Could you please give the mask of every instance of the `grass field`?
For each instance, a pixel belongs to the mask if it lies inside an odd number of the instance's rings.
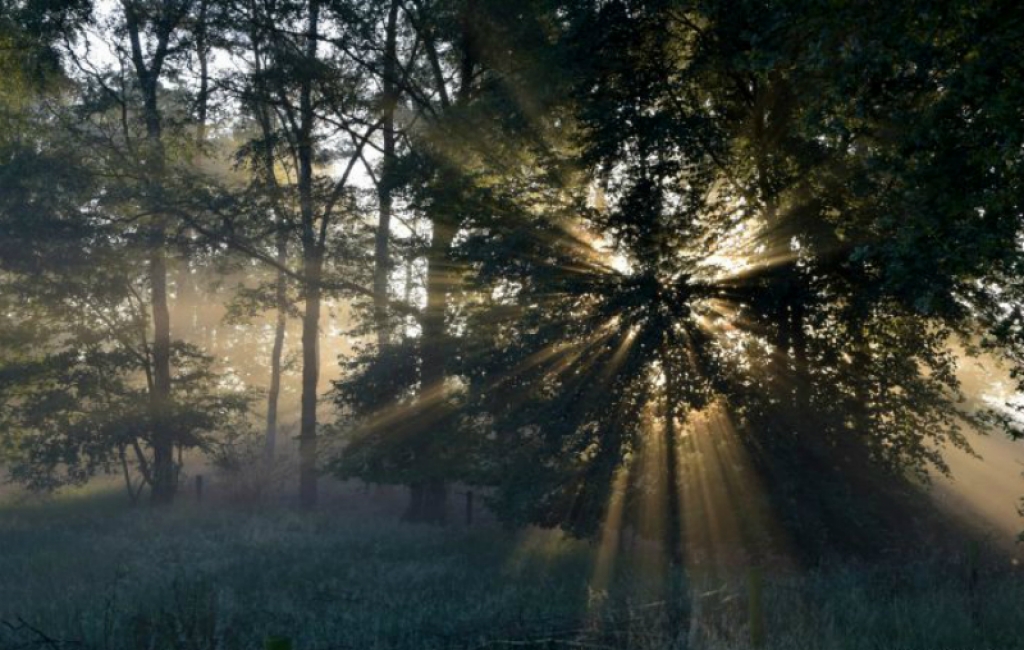
[[[287,648],[295,650],[453,648],[741,648],[750,646],[751,591],[743,574],[687,584],[681,575],[667,576],[639,561],[621,562],[606,591],[593,588],[595,548],[539,530],[508,533],[493,525],[439,529],[400,525],[389,518],[320,512],[182,505],[166,513],[126,507],[121,493],[90,492],[40,502],[0,504],[0,648],[166,649],[189,650]],[[762,603],[753,616],[763,619],[767,648],[878,650],[978,650],[1024,647],[1024,573],[1009,562],[990,558],[980,563],[975,578],[965,557],[925,557],[915,562],[868,566],[838,565],[784,573],[765,568]]]

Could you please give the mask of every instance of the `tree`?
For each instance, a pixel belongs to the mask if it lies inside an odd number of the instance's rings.
[[[297,280],[302,294],[302,372],[300,438],[300,502],[310,508],[317,502],[317,412],[319,372],[320,314],[324,292],[374,296],[360,279],[329,274],[331,262],[337,261],[340,273],[351,272],[344,264],[355,259],[356,241],[361,235],[356,193],[350,183],[353,171],[361,162],[366,145],[378,129],[380,121],[366,115],[365,81],[359,67],[350,60],[350,44],[360,36],[361,22],[353,8],[343,3],[320,3],[315,0],[303,3],[252,3],[238,8],[238,16],[246,31],[240,35],[252,58],[247,100],[262,133],[254,148],[259,181],[268,193],[275,218],[276,256],[259,253],[259,242],[209,227],[204,230],[281,271],[277,287],[279,313],[283,313],[284,276]],[[288,236],[295,236],[301,255],[301,268],[293,271],[284,264]],[[343,169],[336,179],[327,174],[327,165],[340,161]],[[276,166],[283,166],[289,183],[280,183],[276,177]],[[229,215],[234,225],[247,215]]]
[[[962,430],[994,418],[961,408],[949,338],[982,339],[1016,359],[1016,315],[1004,298],[1015,293],[1021,222],[1018,181],[1019,121],[1005,107],[1017,105],[1021,88],[1006,75],[1021,63],[1010,46],[1021,27],[1002,3],[965,7],[843,5],[826,8],[742,2],[555,3],[523,13],[549,26],[548,38],[516,52],[515,66],[482,67],[473,87],[473,109],[498,125],[470,132],[470,112],[459,113],[462,138],[446,140],[460,175],[436,175],[431,214],[459,216],[446,243],[448,260],[458,260],[463,284],[459,336],[423,349],[449,355],[448,380],[468,385],[465,395],[448,401],[446,446],[469,448],[478,479],[500,486],[494,503],[509,520],[557,525],[592,535],[605,514],[615,473],[635,457],[651,427],[663,422],[668,519],[682,518],[672,494],[694,469],[677,464],[693,438],[688,414],[722,405],[773,502],[809,545],[852,522],[867,532],[898,510],[892,496],[907,493],[906,476],[943,468],[941,444],[966,445]],[[378,433],[361,437],[352,449],[363,466],[396,473],[401,464],[371,461],[423,451],[404,437]],[[476,59],[490,63],[502,47],[500,11],[475,6],[488,30]],[[525,74],[533,60],[545,62],[549,103],[526,104],[539,79]],[[518,97],[511,111],[488,83],[490,70]],[[531,152],[530,164],[483,152],[501,142],[501,152]],[[441,304],[452,288],[428,287],[428,304]],[[382,386],[382,374],[367,368],[360,385]],[[953,177],[967,183],[963,197],[950,195]],[[342,403],[367,409],[354,395],[343,387]],[[547,149],[528,145],[547,138]]]
[[[250,282],[235,311],[275,309],[266,428],[268,456],[275,443],[285,328],[292,311],[301,322],[300,496],[304,506],[315,504],[318,466],[321,314],[327,298],[350,299],[365,319],[349,337],[369,336],[333,394],[351,434],[334,472],[410,486],[409,520],[443,523],[448,484],[456,479],[495,486],[492,506],[511,523],[540,523],[591,536],[613,519],[661,536],[673,562],[718,512],[733,512],[729,534],[753,548],[775,516],[808,548],[821,548],[842,529],[858,540],[917,509],[916,485],[944,468],[943,445],[966,447],[965,430],[994,425],[1021,434],[1014,409],[981,410],[961,400],[952,345],[994,353],[1019,369],[1024,356],[1021,173],[1024,133],[1020,11],[1007,1],[933,3],[712,1],[398,0],[374,4],[320,0],[220,3],[124,0],[98,34],[111,46],[116,64],[100,66],[72,41],[57,48],[55,35],[74,34],[64,13],[26,2],[0,23],[12,87],[47,69],[33,93],[4,92],[1,117],[17,127],[2,135],[3,283],[28,298],[5,311],[12,339],[37,348],[4,353],[13,374],[26,378],[6,414],[25,442],[47,427],[61,432],[51,449],[75,450],[74,440],[115,440],[78,454],[104,464],[137,439],[152,447],[153,499],[165,503],[173,493],[174,445],[196,444],[205,425],[180,430],[190,404],[205,404],[185,378],[203,376],[200,351],[172,339],[170,306],[195,289],[193,264]],[[213,128],[222,109],[239,145],[234,176],[209,174],[222,130]],[[101,420],[99,403],[123,414],[144,394],[146,431],[123,437],[124,420]],[[210,68],[214,48],[239,63],[238,72]],[[406,264],[405,303],[396,269]]]
[[[126,0],[122,2],[124,26],[130,46],[130,56],[142,102],[142,117],[145,127],[145,141],[140,148],[142,168],[145,175],[142,189],[146,197],[157,200],[146,208],[154,214],[148,235],[150,246],[149,269],[150,299],[154,332],[152,345],[153,365],[153,384],[150,396],[151,419],[155,427],[152,443],[154,453],[151,498],[155,504],[172,503],[176,489],[176,476],[173,456],[175,437],[171,416],[173,409],[171,399],[171,335],[167,285],[166,240],[169,223],[159,204],[166,169],[165,146],[163,136],[163,116],[159,95],[161,78],[168,55],[173,47],[177,32],[191,8],[191,2],[164,2],[155,6]],[[151,49],[144,49],[144,40]]]
[[[589,56],[575,55],[578,103],[587,160],[611,199],[599,223],[633,264],[632,273],[684,294],[670,301],[689,304],[676,318],[686,346],[699,356],[678,369],[680,376],[704,375],[728,403],[772,490],[787,493],[787,477],[807,482],[795,494],[805,497],[827,485],[868,487],[877,477],[944,465],[932,441],[964,445],[959,429],[985,415],[960,410],[949,336],[973,337],[988,319],[976,285],[1010,291],[1001,267],[1019,255],[1020,210],[1012,179],[997,168],[983,168],[997,158],[1011,166],[1018,130],[999,108],[1017,91],[992,64],[1013,57],[1007,45],[1020,25],[999,21],[1007,9],[993,3],[965,21],[956,7],[935,11],[909,6],[905,13],[859,4],[838,21],[832,7],[820,13],[803,5],[640,3],[617,2],[579,12],[578,40]],[[985,29],[986,64],[962,66],[961,51]],[[861,504],[822,504],[828,528],[840,528]],[[963,116],[965,107],[981,103],[996,117],[991,126]],[[943,190],[953,178],[977,181],[960,200]],[[980,93],[969,97],[947,91],[968,75]],[[961,155],[964,147],[988,150],[978,167]],[[683,385],[676,399],[686,409],[702,406]],[[979,245],[950,251],[950,245],[966,237]],[[806,519],[812,510],[804,497],[794,515]],[[909,111],[923,130],[897,128],[911,121]],[[833,51],[852,60],[822,62]],[[739,329],[739,345],[728,342],[727,332]],[[880,45],[867,52],[856,50],[859,43]]]
[[[493,175],[479,158],[489,156],[482,146],[494,134],[485,128],[495,104],[510,100],[501,80],[510,61],[500,52],[483,46],[491,40],[511,47],[518,36],[530,42],[543,38],[542,17],[495,3],[474,1],[455,3],[414,2],[403,6],[401,16],[413,32],[402,74],[393,80],[412,113],[400,137],[406,152],[395,164],[388,191],[401,186],[407,197],[408,212],[429,222],[429,238],[418,255],[424,270],[425,305],[417,319],[418,337],[404,340],[394,349],[367,355],[353,363],[352,379],[338,384],[338,403],[356,415],[358,431],[336,468],[342,475],[399,481],[410,486],[410,503],[404,519],[437,523],[444,522],[447,492],[446,481],[459,473],[451,468],[460,455],[450,401],[459,399],[453,390],[458,345],[453,341],[453,314],[459,309],[461,262],[457,239],[506,197],[493,197]],[[381,66],[366,64],[387,82],[389,56],[385,55]],[[517,14],[522,20],[521,28],[513,25]]]
[[[167,153],[190,149],[186,100],[162,84],[168,70],[186,50],[191,3],[123,3],[96,37],[105,38],[122,65],[116,72],[84,57],[74,44],[80,29],[90,26],[87,5],[73,6],[81,21],[45,19],[63,41],[60,53],[68,69],[59,93],[39,97],[31,108],[21,110],[29,140],[11,140],[10,158],[4,161],[5,193],[2,215],[6,235],[3,263],[6,288],[23,299],[4,313],[16,331],[37,330],[33,347],[5,369],[6,421],[17,437],[13,446],[15,476],[36,487],[51,487],[67,482],[80,482],[119,461],[133,499],[148,485],[153,504],[170,504],[176,490],[182,448],[208,445],[207,435],[245,410],[247,395],[217,389],[208,358],[196,347],[171,339],[168,253],[173,244],[182,242],[183,228],[170,198],[180,179],[180,159]],[[142,479],[133,488],[126,451],[131,453]]]

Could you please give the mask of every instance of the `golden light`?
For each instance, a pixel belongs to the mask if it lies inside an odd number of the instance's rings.
[[[682,557],[682,566],[695,582],[743,569],[769,553],[778,553],[787,546],[756,467],[728,413],[728,405],[718,401],[700,411],[683,411],[673,423],[667,419],[677,408],[668,409],[669,379],[659,363],[653,364],[649,380],[656,398],[644,408],[643,436],[614,475],[590,584],[594,590],[607,590],[619,565],[655,579],[654,589],[663,591],[669,587],[664,565],[673,556]],[[701,281],[726,285],[761,269],[792,262],[799,257],[799,246],[792,242],[774,246],[744,222],[723,238],[697,266]],[[676,323],[675,328],[684,334],[689,326],[695,326],[709,336],[742,367],[752,346],[760,346],[758,354],[770,356],[771,348],[738,304],[724,296],[698,299],[693,306],[691,324]],[[615,260],[613,248],[590,244],[608,258],[607,266],[625,274],[632,271],[626,260]],[[682,547],[673,551],[665,546],[675,538]],[[674,536],[668,528],[674,521],[680,527]],[[675,471],[676,483],[669,479]]]

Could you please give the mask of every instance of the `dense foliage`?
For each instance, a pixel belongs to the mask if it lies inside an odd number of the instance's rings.
[[[538,523],[596,536],[616,503],[628,504],[626,520],[678,547],[680,531],[717,508],[733,511],[745,541],[769,535],[759,522],[778,519],[805,544],[820,545],[841,530],[863,540],[916,507],[911,486],[945,467],[943,448],[968,448],[964,430],[994,426],[1020,437],[1017,412],[964,401],[957,376],[958,355],[994,354],[1020,377],[1023,343],[1024,145],[1024,13],[1013,2],[816,2],[733,0],[586,1],[396,0],[387,3],[132,0],[103,17],[78,4],[2,3],[1,37],[32,54],[4,55],[3,118],[19,128],[2,139],[0,217],[6,348],[1,354],[6,449],[26,467],[19,476],[42,486],[58,467],[81,480],[132,444],[150,445],[156,466],[167,468],[167,445],[195,446],[246,401],[207,372],[201,347],[170,332],[165,311],[193,275],[244,275],[232,312],[238,317],[276,309],[266,444],[272,456],[287,321],[302,320],[300,445],[302,503],[315,503],[317,462],[340,476],[411,486],[410,520],[440,521],[450,481],[493,486],[491,506],[510,524]],[[318,422],[320,343],[324,336],[351,336],[356,346],[332,392],[337,422]],[[347,300],[358,320],[346,333],[324,333],[320,314],[327,299]],[[316,443],[326,430],[342,444],[323,454]],[[115,63],[90,55],[100,40],[110,46]],[[693,497],[711,481],[721,501]]]

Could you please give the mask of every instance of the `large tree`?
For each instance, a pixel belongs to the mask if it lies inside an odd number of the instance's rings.
[[[41,75],[40,59],[26,56],[21,67],[40,83],[19,88],[19,110],[10,115],[21,123],[3,143],[3,196],[0,213],[5,239],[0,259],[5,302],[4,329],[12,339],[4,348],[2,392],[4,400],[5,445],[13,477],[41,489],[85,481],[98,471],[119,469],[134,500],[147,485],[154,504],[172,500],[180,468],[173,451],[208,444],[207,436],[246,408],[245,394],[219,391],[208,359],[198,348],[170,339],[165,253],[171,240],[163,198],[166,172],[162,104],[181,109],[181,99],[160,88],[160,71],[187,6],[155,7],[161,27],[152,27],[141,6],[125,5],[111,19],[110,43],[121,43],[121,76],[79,58],[83,26],[92,24],[88,5],[59,7],[23,6],[21,27],[38,22],[55,44],[47,48],[49,69]],[[129,59],[145,67],[146,82],[132,74]],[[149,64],[142,50],[148,38],[155,49]]]
[[[477,469],[477,480],[496,482],[495,506],[507,517],[593,533],[606,514],[615,478],[660,430],[662,499],[672,536],[697,458],[725,445],[742,447],[775,506],[807,539],[878,522],[896,513],[893,494],[906,494],[906,475],[944,469],[942,444],[965,446],[963,427],[998,421],[1014,430],[1006,414],[970,411],[961,405],[952,336],[970,345],[980,340],[1015,361],[1020,358],[1016,268],[1020,264],[1020,59],[1011,45],[1021,33],[1019,14],[1003,3],[923,5],[690,2],[541,3],[524,13],[504,14],[486,3],[474,3],[478,47],[470,53],[482,63],[470,110],[460,112],[458,135],[447,135],[445,159],[455,171],[419,184],[431,206],[458,217],[451,224],[434,217],[434,240],[443,242],[462,282],[457,306],[452,286],[427,286],[423,366],[418,376],[426,387],[429,350],[448,358],[447,389],[468,385],[468,393],[446,399],[443,417],[410,402],[416,423],[448,430],[440,467]],[[372,419],[353,447],[363,466],[384,474],[399,471],[397,459],[422,455],[422,437],[388,433],[395,416]],[[701,449],[694,414],[724,408],[734,434]],[[354,390],[342,390],[343,404],[387,413],[369,403],[384,383],[371,368]],[[430,303],[448,305],[447,346],[428,345]],[[542,38],[517,40],[517,49],[502,37],[535,20]],[[633,492],[651,491],[635,470]],[[448,223],[450,239],[437,240],[437,226]]]

